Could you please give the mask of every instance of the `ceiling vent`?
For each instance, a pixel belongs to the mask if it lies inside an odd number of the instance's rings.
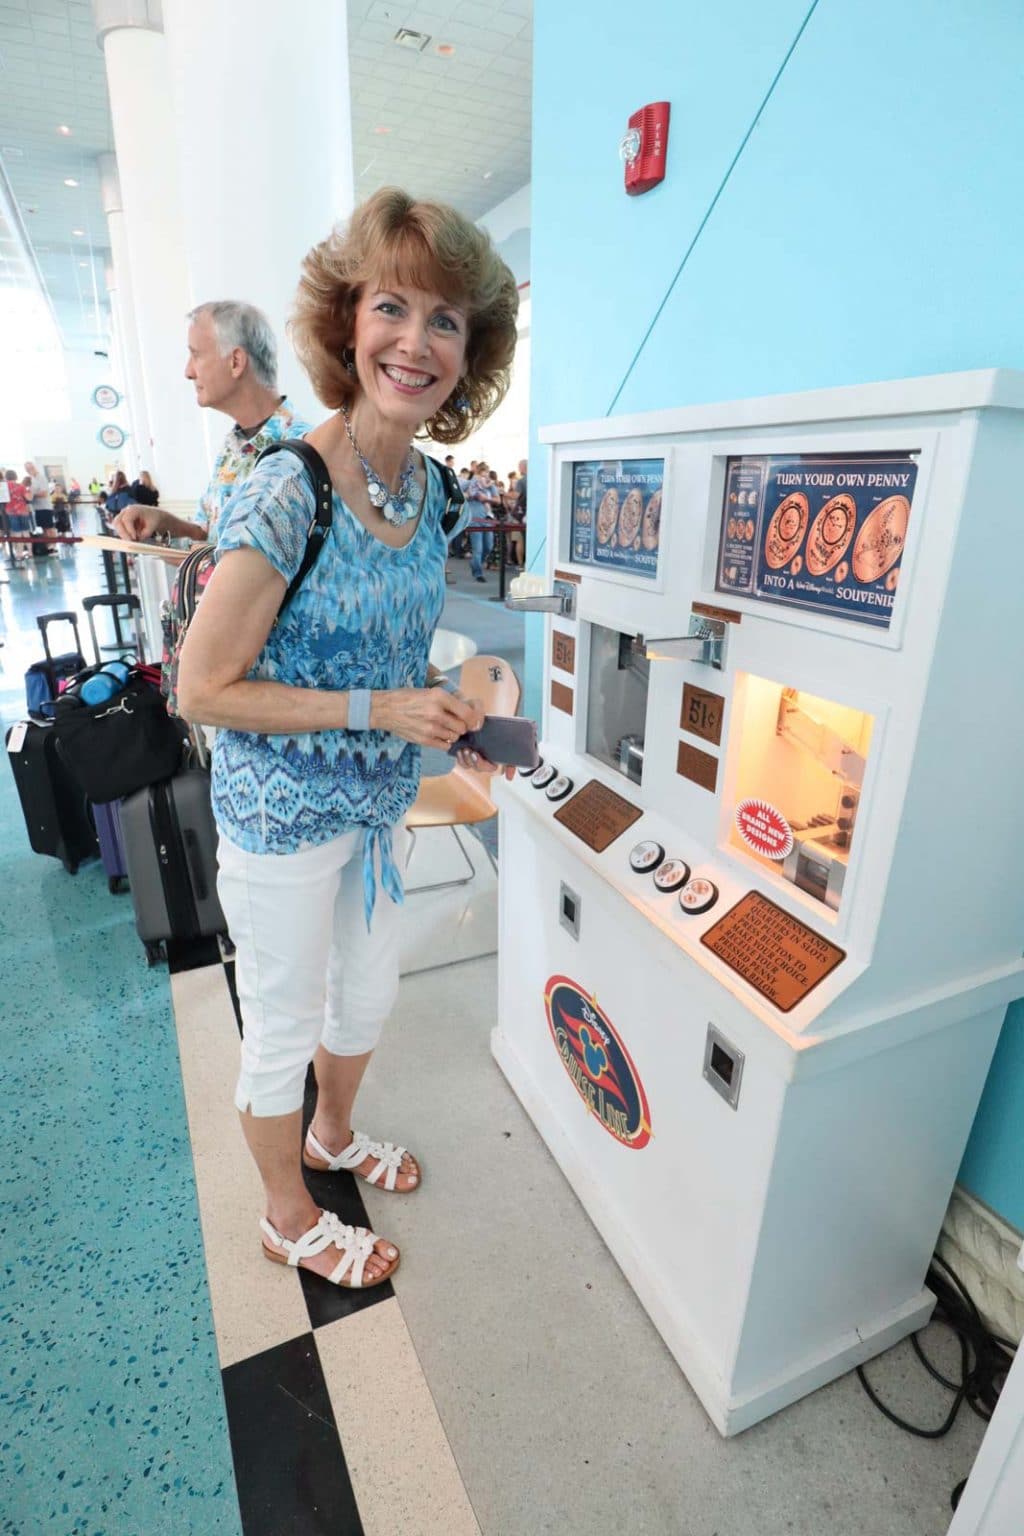
[[[402,27],[395,33],[394,42],[398,45],[416,52],[422,52],[427,46],[431,40],[430,35]]]

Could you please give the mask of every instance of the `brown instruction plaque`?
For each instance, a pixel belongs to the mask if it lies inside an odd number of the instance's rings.
[[[710,792],[715,792],[717,780],[718,759],[687,743],[679,742],[677,749],[677,761],[676,770],[679,775],[688,779]]]
[[[684,686],[680,722],[680,728],[716,746],[720,746],[725,702],[724,697],[685,682]]]
[[[596,780],[592,780],[582,788],[555,813],[555,819],[564,825],[594,851],[601,853],[642,815],[641,809],[633,805]]]
[[[551,682],[550,701],[552,706],[567,714],[572,715],[573,711],[573,690],[568,686],[554,680]]]
[[[552,666],[570,674],[575,674],[575,639],[572,635],[553,629],[552,634]]]
[[[702,936],[702,943],[781,1011],[787,1014],[841,963],[846,953],[758,892],[749,892]]]

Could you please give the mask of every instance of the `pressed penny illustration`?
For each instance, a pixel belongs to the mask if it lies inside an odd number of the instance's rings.
[[[895,565],[903,553],[911,505],[905,496],[892,496],[879,503],[864,522],[854,544],[852,559],[853,573],[858,583],[865,584],[877,581]]]
[[[828,573],[844,556],[855,531],[857,507],[853,497],[845,493],[834,496],[820,510],[811,527],[805,552],[807,569],[812,575],[819,576]]]
[[[786,496],[774,512],[765,537],[765,558],[770,567],[777,570],[786,565],[796,553],[803,539],[808,524],[809,510],[807,497],[800,491]]]

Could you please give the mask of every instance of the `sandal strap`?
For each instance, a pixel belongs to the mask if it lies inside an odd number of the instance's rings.
[[[372,1255],[377,1239],[376,1234],[363,1227],[354,1227],[342,1222],[335,1213],[324,1210],[315,1226],[295,1240],[286,1239],[266,1218],[261,1218],[260,1227],[275,1247],[286,1252],[288,1266],[297,1267],[302,1259],[317,1256],[332,1244],[340,1250],[342,1258],[327,1278],[333,1283],[340,1283],[351,1268],[352,1274],[350,1285],[354,1288],[362,1288],[366,1260]]]
[[[384,1177],[384,1187],[391,1192],[395,1189],[398,1173],[407,1149],[389,1142],[374,1141],[362,1132],[354,1131],[352,1141],[340,1154],[332,1155],[309,1130],[307,1134],[307,1144],[313,1155],[328,1164],[329,1171],[354,1170],[370,1156],[376,1159],[376,1165],[365,1178],[367,1183],[376,1184]]]

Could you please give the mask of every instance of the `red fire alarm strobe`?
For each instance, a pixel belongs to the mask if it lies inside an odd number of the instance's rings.
[[[652,189],[664,179],[669,125],[670,103],[664,101],[647,104],[629,117],[628,129],[620,144],[620,152],[625,168],[625,190],[630,195],[637,195]]]

